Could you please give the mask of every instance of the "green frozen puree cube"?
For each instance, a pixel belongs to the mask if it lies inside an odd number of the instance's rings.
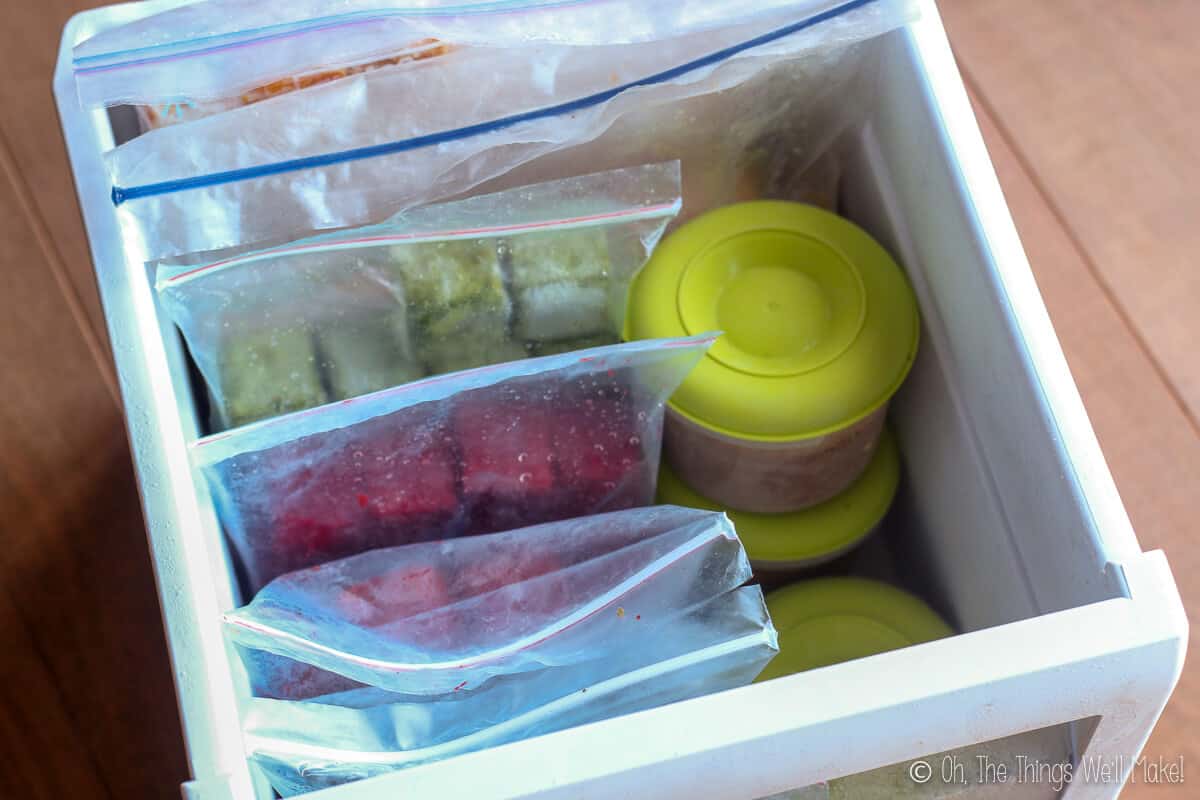
[[[539,342],[531,345],[532,354],[536,356],[547,356],[554,355],[616,344],[620,340],[614,335],[606,334],[597,336],[552,342]]]
[[[397,334],[396,327],[389,318],[330,325],[318,333],[317,342],[326,376],[334,399],[346,399],[419,379],[425,375],[424,369],[415,361],[405,342]]]
[[[549,284],[566,284],[603,286],[609,278],[610,260],[605,231],[599,228],[577,228],[560,231],[527,233],[511,237],[507,242],[511,260],[511,280],[514,291],[519,291]]]
[[[409,313],[418,326],[442,328],[437,332],[443,334],[470,308],[506,322],[511,309],[494,240],[465,240],[401,245],[391,248],[392,263],[404,286]]]
[[[480,336],[495,339],[507,336],[512,307],[508,297],[500,287],[500,292],[477,296],[476,302],[465,303],[441,309],[425,318],[424,323],[416,332],[419,347],[427,346],[448,339],[457,339],[467,336]]]
[[[475,337],[466,337],[460,340],[444,341],[428,350],[426,363],[431,374],[440,374],[475,368],[487,365],[525,359],[531,355],[522,344],[506,339],[491,339]]]
[[[225,414],[230,425],[236,426],[264,418],[321,405],[329,400],[321,384],[312,337],[306,329],[269,331],[227,338],[222,349],[219,362]]]
[[[552,341],[600,335],[612,329],[608,311],[608,297],[604,287],[562,283],[553,283],[520,290],[516,294],[518,308],[514,333],[521,340]]]

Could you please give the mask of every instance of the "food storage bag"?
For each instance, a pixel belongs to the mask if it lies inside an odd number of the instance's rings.
[[[911,19],[910,0],[776,0],[748,5],[730,0],[678,0],[667,5],[631,0],[535,1],[463,7],[436,2],[406,9],[356,6],[350,18],[339,16],[343,3],[304,4],[306,11],[281,17],[281,35],[238,26],[246,4],[230,4],[214,41],[189,41],[186,27],[148,21],[126,52],[96,44],[81,46],[77,69],[104,74],[116,87],[135,84],[132,71],[159,70],[163,85],[204,96],[187,67],[227,58],[252,69],[257,51],[306,38],[335,41],[362,33],[367,40],[332,58],[343,65],[388,56],[390,49],[428,40],[448,45],[437,57],[404,60],[150,132],[119,145],[106,156],[128,246],[146,260],[261,242],[286,241],[319,229],[375,223],[402,209],[475,191],[489,191],[586,172],[681,158],[685,217],[743,198],[827,199],[838,171],[819,164],[831,141],[871,103],[871,53],[859,44]],[[316,64],[299,57],[291,69],[300,76]],[[217,68],[193,73],[197,82],[227,73]],[[805,183],[812,166],[819,166],[821,187]],[[269,18],[268,6],[256,3],[252,18]],[[108,102],[121,93],[98,92],[90,101]],[[150,102],[156,89],[123,101]],[[387,33],[369,36],[376,23]]]
[[[598,659],[621,638],[630,643],[647,630],[664,639],[686,634],[685,628],[665,624],[682,611],[738,586],[752,577],[750,567],[731,523],[722,513],[659,505],[571,519],[481,536],[379,549],[280,576],[263,588],[249,605],[225,616],[227,633],[248,657],[244,659],[255,696],[298,699],[340,690],[345,684],[315,678],[305,665],[391,692],[429,698],[488,691],[492,678],[548,668],[564,668]]]
[[[201,264],[159,264],[156,283],[163,307],[180,328],[211,394],[216,430],[347,398],[433,375],[494,363],[615,343],[622,327],[627,289],[680,205],[677,161],[580,176],[412,210],[381,225],[342,231]]]
[[[777,638],[758,586],[747,586],[722,593],[671,618],[672,636],[638,633],[635,646],[629,646],[623,633],[642,626],[627,609],[621,625],[608,641],[597,640],[604,654],[577,669],[549,669],[497,679],[494,691],[425,702],[370,687],[302,702],[252,698],[243,722],[247,754],[267,775],[275,789],[285,797],[571,727],[748,684],[777,652]]]
[[[524,360],[436,377],[259,422],[203,438],[192,445],[193,459],[206,477],[223,524],[243,562],[252,592],[280,574],[375,548],[500,530],[652,503],[658,464],[664,403],[714,339],[710,334],[680,339],[650,340]]]

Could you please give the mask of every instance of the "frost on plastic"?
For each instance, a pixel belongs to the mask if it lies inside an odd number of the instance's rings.
[[[671,618],[669,626],[648,626],[635,636],[636,646],[610,647],[603,656],[572,669],[551,669],[496,679],[493,691],[462,697],[416,702],[404,696],[367,688],[301,702],[253,698],[244,722],[248,753],[283,796],[290,796],[449,757],[749,684],[778,651],[777,639],[757,585],[730,590]],[[609,644],[630,645],[630,637],[618,637]],[[633,619],[627,627],[634,628],[642,623]]]
[[[203,439],[193,445],[194,457],[209,481],[223,523],[244,563],[253,592],[277,575],[371,549],[493,531],[648,504],[653,500],[660,448],[663,404],[713,340],[708,336],[688,339],[645,341],[492,366],[426,380],[254,424]]]
[[[732,525],[722,513],[660,506],[561,521],[493,535],[380,550],[283,576],[264,588],[250,605],[226,616],[227,631],[243,656],[257,699],[251,701],[245,721],[248,749],[281,793],[289,795],[749,683],[778,649],[759,587],[740,587],[752,573]]]
[[[667,618],[745,582],[752,574],[731,523],[720,513],[661,506],[565,520],[483,536],[382,549],[283,575],[259,592],[249,606],[226,616],[227,630],[243,650],[266,651],[286,659],[246,658],[256,696],[304,700],[315,687],[304,666],[310,665],[342,677],[402,694],[427,697],[484,691],[492,678],[586,661],[612,644],[611,637],[659,626]],[[347,688],[335,682],[323,694]],[[302,671],[302,685],[293,680]]]
[[[83,107],[137,104],[168,112],[147,118],[152,127],[201,117],[363,71],[448,54],[454,46],[541,43],[580,45],[634,43],[659,40],[686,32],[694,33],[787,8],[814,14],[839,5],[838,0],[761,0],[749,11],[741,0],[684,0],[642,10],[624,0],[517,0],[510,2],[471,2],[467,0],[414,0],[401,4],[384,0],[293,0],[283,6],[252,0],[206,0],[163,12],[97,34],[75,47],[73,64]]]
[[[158,265],[157,287],[164,308],[180,328],[213,399],[214,428],[221,429],[364,394],[426,377],[495,363],[610,344],[619,341],[627,289],[680,205],[678,163],[667,163],[575,177],[413,210],[382,225],[342,231],[200,265]]]
[[[367,72],[146,134],[109,151],[107,159],[129,245],[150,259],[261,242],[287,241],[315,230],[377,222],[401,210],[480,189],[489,191],[593,171],[673,159],[682,160],[685,217],[743,198],[811,199],[803,175],[871,101],[870,52],[859,45],[909,20],[909,4],[898,0],[841,3],[815,17],[810,3],[741,17],[716,0],[683,2],[699,19],[710,5],[730,13],[712,15],[702,28],[650,29],[649,38],[628,41],[605,25],[588,28],[612,38],[583,45],[551,41],[513,47],[500,40],[458,47],[445,56]],[[604,5],[621,19],[655,15],[660,4],[615,0]],[[537,27],[547,8],[514,15],[512,25]],[[590,3],[559,7],[556,13],[595,13]],[[445,18],[421,18],[422,33],[430,33]]]

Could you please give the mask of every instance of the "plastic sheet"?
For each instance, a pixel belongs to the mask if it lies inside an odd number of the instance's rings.
[[[375,548],[495,531],[652,503],[657,473],[664,403],[714,339],[706,335],[684,339],[644,341],[520,361],[437,377],[252,424],[201,439],[193,445],[193,458],[208,479],[221,519],[247,571],[252,592],[283,573]]]
[[[760,588],[753,586],[725,592],[672,621],[677,635],[669,637],[642,636],[636,648],[611,648],[608,657],[577,670],[550,670],[518,676],[500,691],[440,702],[415,702],[369,688],[306,702],[254,699],[244,722],[248,753],[282,795],[289,796],[407,767],[745,685],[752,680],[777,651],[777,637],[765,609]]]
[[[492,678],[550,668],[575,667],[604,657],[610,650],[642,647],[646,636],[664,640],[695,635],[690,627],[673,624],[680,614],[749,580],[751,571],[733,526],[723,514],[671,506],[655,506],[559,521],[483,536],[381,549],[281,576],[266,586],[247,607],[226,615],[227,631],[243,650],[255,695],[293,700],[340,690],[346,684],[316,679],[309,667],[392,692],[430,698],[489,691]],[[691,640],[675,646],[686,652]]]
[[[164,308],[181,329],[213,399],[216,430],[394,386],[424,377],[552,352],[564,352],[619,341],[628,286],[680,206],[677,162],[585,175],[418,209],[381,225],[339,232],[197,265],[160,264],[156,284]]]
[[[107,158],[128,244],[146,260],[254,243],[286,241],[321,229],[374,223],[404,209],[482,189],[487,191],[593,171],[679,158],[683,164],[685,217],[742,198],[805,199],[814,191],[802,177],[872,97],[859,83],[869,60],[855,44],[895,28],[912,17],[908,0],[850,0],[840,3],[769,4],[762,12],[719,0],[672,2],[667,19],[658,5],[627,0],[596,0],[548,7],[504,6],[513,13],[503,26],[490,16],[406,16],[414,31],[441,41],[473,41],[443,56],[372,70],[146,134],[115,148]]]

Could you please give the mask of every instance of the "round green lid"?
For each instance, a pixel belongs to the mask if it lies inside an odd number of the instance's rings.
[[[699,494],[682,482],[664,461],[658,478],[658,502],[725,512],[733,522],[750,560],[757,568],[797,568],[832,557],[848,549],[867,536],[884,515],[892,502],[899,482],[900,468],[898,451],[892,434],[885,428],[873,458],[863,473],[848,489],[830,500],[797,512],[768,514],[730,510]]]
[[[800,582],[770,593],[765,601],[779,636],[779,653],[756,679],[762,681],[943,638],[953,633],[948,625],[920,599],[904,591],[880,582],[861,578],[835,577]]]
[[[768,441],[785,441],[822,435],[857,421],[886,402],[903,381],[915,356],[919,330],[916,302],[902,270],[879,244],[851,222],[814,206],[778,201],[755,201],[718,208],[687,223],[664,240],[631,286],[625,327],[626,339],[668,338],[720,330],[723,334],[670,400],[673,408],[699,425],[736,437]]]

